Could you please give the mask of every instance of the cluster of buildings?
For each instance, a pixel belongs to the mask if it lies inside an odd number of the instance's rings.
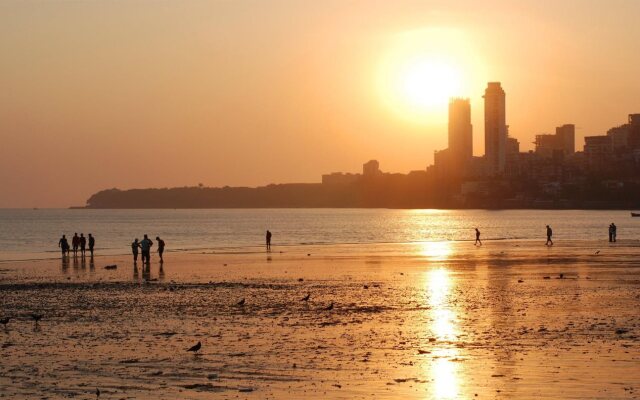
[[[394,180],[409,180],[412,185],[426,185],[429,189],[445,194],[443,201],[458,206],[483,206],[488,201],[499,199],[504,206],[524,207],[539,206],[546,202],[548,206],[589,206],[588,201],[610,203],[622,195],[640,200],[640,114],[630,114],[627,123],[612,128],[602,135],[585,137],[582,151],[576,151],[575,125],[569,124],[558,126],[553,134],[547,133],[535,135],[535,150],[521,152],[519,140],[509,135],[506,114],[506,96],[500,82],[489,82],[484,94],[484,129],[485,155],[480,157],[473,155],[473,127],[471,121],[471,108],[469,99],[455,98],[450,100],[448,118],[448,147],[434,153],[434,164],[421,171],[414,171],[407,175],[382,173],[376,160],[364,164],[362,174],[338,173],[323,175],[322,180],[323,185],[373,184],[388,185]],[[424,195],[431,201],[435,201],[433,196]]]

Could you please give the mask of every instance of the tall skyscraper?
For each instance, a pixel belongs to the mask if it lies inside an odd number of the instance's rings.
[[[472,130],[470,104],[469,99],[457,98],[452,98],[449,104],[448,137],[448,145],[450,161],[455,174],[459,176],[467,174],[473,155]]]
[[[485,157],[488,175],[499,175],[503,173],[505,169],[506,157],[507,128],[506,122],[505,99],[505,93],[501,86],[500,82],[489,82],[484,94],[485,106]]]

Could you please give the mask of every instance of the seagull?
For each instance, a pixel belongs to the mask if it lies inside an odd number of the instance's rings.
[[[333,309],[334,308],[334,304],[332,301],[331,304],[325,308],[324,309],[325,311],[329,311]]]
[[[308,301],[309,301],[311,295],[309,292],[306,296],[301,299],[301,301],[307,302]]]
[[[244,306],[245,304],[245,298],[243,298],[235,305],[240,306]]]
[[[6,329],[6,326],[10,320],[10,317],[4,317],[4,318],[0,320],[0,324],[3,324],[5,327]]]
[[[198,343],[187,350],[188,352],[192,352],[196,353],[200,350],[202,346],[200,340]]]

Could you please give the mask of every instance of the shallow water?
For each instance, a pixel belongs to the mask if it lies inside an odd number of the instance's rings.
[[[97,253],[104,255],[129,254],[132,240],[147,233],[152,239],[159,235],[167,242],[167,251],[177,251],[199,249],[214,251],[262,251],[265,230],[270,229],[273,233],[273,244],[282,245],[394,243],[453,240],[474,240],[474,227],[480,227],[483,240],[516,239],[544,240],[546,223],[554,227],[554,237],[560,240],[607,240],[607,228],[612,221],[618,225],[619,239],[640,241],[640,218],[631,218],[627,211],[536,210],[510,210],[498,211],[476,210],[397,210],[375,209],[292,209],[212,210],[63,210],[59,209],[23,210],[0,209],[0,260],[56,258],[58,240],[63,233],[69,238],[76,232],[85,234],[92,233],[96,238]]]
[[[610,245],[597,242],[560,242],[551,249],[529,241],[500,241],[477,248],[468,243],[445,242],[395,245],[309,246],[279,249],[270,254],[171,254],[162,267],[154,261],[149,268],[133,267],[128,257],[96,257],[92,263],[51,261],[0,264],[1,313],[15,318],[0,335],[2,362],[0,366],[0,398],[91,398],[98,386],[104,398],[172,399],[229,398],[403,398],[438,399],[479,398],[638,398],[640,307],[640,264],[635,243]],[[204,346],[197,356],[184,351],[199,340]],[[36,326],[28,315],[34,312],[45,315]],[[105,270],[105,265],[117,263],[117,270]],[[300,301],[309,292],[309,302]],[[244,306],[235,305],[244,298]]]

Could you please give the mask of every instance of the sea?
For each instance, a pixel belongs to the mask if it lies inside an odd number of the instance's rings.
[[[147,234],[154,240],[157,235],[166,241],[167,251],[249,252],[262,250],[266,229],[273,233],[273,245],[285,249],[292,246],[423,242],[436,241],[471,241],[475,239],[474,228],[479,227],[484,241],[499,240],[545,240],[545,227],[548,223],[554,230],[554,240],[586,240],[607,241],[608,227],[612,222],[617,225],[618,239],[627,242],[640,241],[640,218],[632,218],[629,211],[539,210],[439,210],[343,209],[200,209],[184,210],[163,209],[141,210],[32,209],[0,209],[0,262],[54,258],[59,256],[58,242],[63,233],[70,239],[74,233],[91,233],[96,239],[96,255],[128,254],[132,240]]]

